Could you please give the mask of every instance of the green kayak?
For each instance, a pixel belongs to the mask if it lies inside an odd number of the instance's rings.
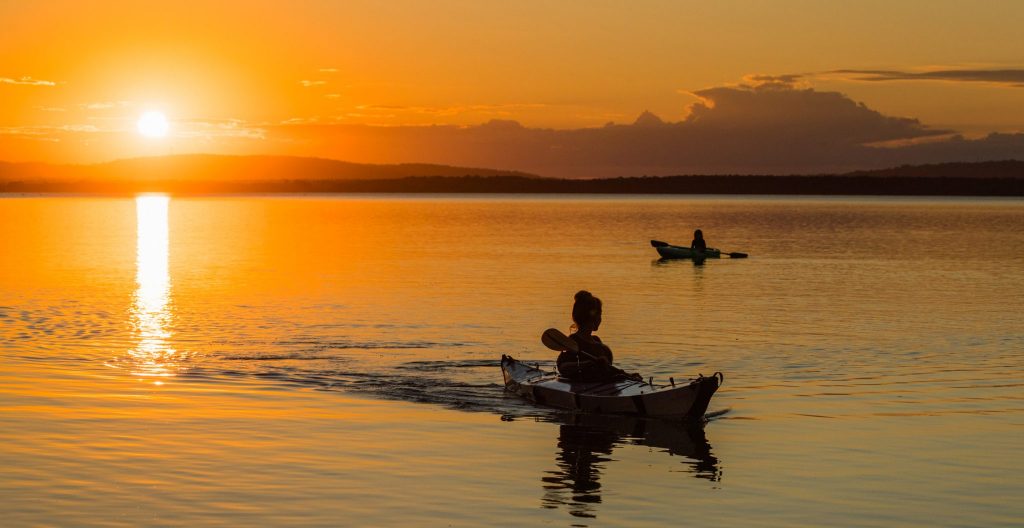
[[[657,246],[656,249],[661,257],[667,259],[690,259],[721,258],[721,252],[719,249],[709,248],[703,251],[695,250],[688,247],[675,246],[671,245]]]

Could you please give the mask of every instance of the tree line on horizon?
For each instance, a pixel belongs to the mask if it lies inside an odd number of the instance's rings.
[[[666,176],[638,176],[586,179],[547,178],[521,172],[424,164],[371,165],[324,159],[259,156],[182,155],[162,158],[142,158],[90,165],[13,164],[0,162],[0,193],[24,193],[134,194],[141,192],[166,192],[176,194],[244,193],[508,193],[687,194],[784,194],[1024,196],[1024,161],[1014,160],[914,165],[839,174],[776,175],[713,174]]]

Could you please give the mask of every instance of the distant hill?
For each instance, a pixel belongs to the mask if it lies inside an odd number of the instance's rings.
[[[1020,179],[1024,178],[1024,161],[1016,160],[1003,160],[1001,161],[971,162],[964,162],[918,165],[905,165],[892,168],[846,173],[842,176],[855,177],[859,176],[880,177],[927,178],[967,178],[984,179],[1001,178]]]
[[[520,172],[421,164],[380,165],[359,164],[325,159],[296,157],[191,155],[123,160],[96,165],[0,164],[0,192],[66,192],[96,194],[131,194],[141,192],[167,192],[177,194],[242,193],[404,192],[409,193],[589,193],[614,194],[755,194],[1017,196],[1024,196],[1024,160],[908,166],[840,174],[800,175],[690,175],[655,177],[631,177],[573,180],[540,177]]]
[[[42,163],[0,163],[0,191],[31,192],[41,190],[84,192],[120,192],[161,191],[165,187],[190,192],[202,192],[210,186],[220,189],[236,184],[246,188],[258,183],[301,181],[319,182],[357,180],[388,180],[413,177],[510,176],[530,178],[535,176],[523,172],[426,164],[395,164],[391,165],[363,164],[318,158],[278,156],[176,155],[172,156],[126,159],[91,165],[58,165]]]

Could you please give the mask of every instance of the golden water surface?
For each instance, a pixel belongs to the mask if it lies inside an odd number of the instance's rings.
[[[1020,200],[451,196],[177,197],[145,195],[132,198],[20,197],[0,199],[0,508],[4,526],[240,526],[457,525],[652,526],[713,523],[724,526],[1015,526],[1024,522],[1024,455],[1024,203]],[[622,365],[662,380],[723,371],[726,381],[709,408],[721,414],[702,427],[632,418],[564,414],[532,406],[504,393],[497,361],[502,353],[549,365],[553,355],[538,343],[541,330],[553,326],[568,330],[572,294],[584,287],[605,301],[602,335]],[[750,253],[748,260],[659,261],[649,239],[685,244],[699,226],[712,246]]]

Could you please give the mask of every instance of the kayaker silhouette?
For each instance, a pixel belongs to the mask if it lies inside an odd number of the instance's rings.
[[[597,331],[602,321],[602,301],[588,291],[581,290],[575,294],[571,317],[573,321],[572,332],[568,337],[578,345],[579,351],[566,350],[560,353],[556,362],[560,376],[575,381],[599,381],[613,379],[625,375],[622,370],[612,366],[613,356],[611,349],[602,342],[593,332]]]
[[[706,243],[703,237],[702,229],[696,229],[694,232],[694,238],[690,245],[691,249],[701,251],[706,251],[707,247]]]

